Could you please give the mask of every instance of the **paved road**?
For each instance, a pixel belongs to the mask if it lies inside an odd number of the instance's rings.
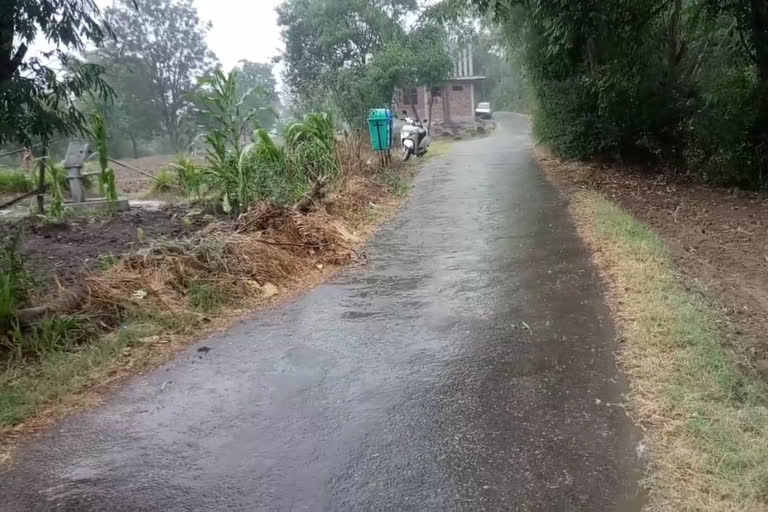
[[[478,510],[606,511],[638,509],[637,470],[631,426],[618,403],[625,384],[614,365],[615,338],[594,270],[566,215],[563,201],[532,164],[526,119],[508,115],[494,137],[457,143],[453,152],[426,163],[407,206],[371,242],[368,266],[351,268],[299,300],[258,316],[203,344],[213,348],[204,357],[193,348],[149,376],[136,378],[101,408],[66,421],[21,449],[16,469],[0,477],[1,510],[131,511]]]

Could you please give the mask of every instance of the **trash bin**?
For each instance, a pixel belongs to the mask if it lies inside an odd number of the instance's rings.
[[[370,110],[368,119],[369,131],[372,149],[377,152],[388,151],[392,148],[393,124],[394,114],[388,109],[381,108]]]

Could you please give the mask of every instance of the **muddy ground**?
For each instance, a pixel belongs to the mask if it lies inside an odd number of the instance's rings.
[[[670,247],[678,267],[692,289],[703,292],[717,302],[731,323],[724,326],[728,343],[738,354],[743,365],[759,372],[764,379],[768,379],[768,342],[764,334],[768,331],[768,197],[756,193],[701,184],[687,178],[607,166],[570,163],[555,165],[555,161],[544,151],[539,151],[539,158],[557,181],[567,185],[593,188],[601,191],[654,229]]]
[[[34,217],[0,223],[0,240],[8,240],[16,231],[20,231],[19,252],[23,258],[25,269],[40,282],[39,295],[44,295],[55,287],[57,281],[63,285],[72,284],[83,270],[95,268],[111,256],[118,256],[133,250],[143,240],[163,238],[176,238],[192,232],[200,226],[197,220],[190,221],[184,208],[173,207],[157,211],[148,211],[135,208],[115,215],[73,219],[60,223],[53,223]]]

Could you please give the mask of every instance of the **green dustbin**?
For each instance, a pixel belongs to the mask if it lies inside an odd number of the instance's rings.
[[[391,111],[383,108],[370,110],[368,120],[369,131],[371,140],[371,146],[373,150],[378,152],[383,151],[389,151],[392,147],[393,115]]]

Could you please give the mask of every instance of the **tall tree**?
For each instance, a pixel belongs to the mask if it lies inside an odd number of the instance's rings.
[[[427,105],[428,131],[431,129],[433,105],[436,91],[452,74],[454,66],[453,60],[448,53],[448,44],[447,37],[443,29],[435,24],[427,24],[413,31],[408,39],[412,50],[412,77],[406,77],[411,84],[424,85],[428,91],[429,101]]]
[[[99,43],[105,38],[106,31],[100,22],[99,10],[93,0],[3,0],[0,4],[0,143],[13,142],[29,145],[36,139],[48,140],[55,134],[85,133],[88,125],[87,117],[78,108],[78,99],[92,91],[104,99],[111,95],[110,89],[100,77],[101,67],[94,65],[81,63],[67,52],[82,50],[88,41]],[[40,36],[56,47],[40,56],[29,56],[29,46]],[[56,60],[62,66],[58,69],[54,68]]]
[[[278,9],[278,18],[286,48],[282,57],[286,65],[286,81],[294,93],[310,94],[318,88],[327,88],[337,81],[337,74],[340,70],[363,68],[373,55],[389,42],[402,37],[404,30],[404,19],[407,13],[416,11],[416,0],[286,0]]]
[[[131,0],[117,0],[114,6],[105,10],[105,16],[116,37],[106,43],[100,52],[104,58],[128,65],[132,62],[141,62],[149,75],[160,114],[162,126],[173,148],[178,149],[180,145],[181,125],[184,115],[190,108],[189,96],[197,87],[197,77],[207,74],[216,65],[216,58],[208,48],[205,37],[211,25],[201,21],[191,0],[154,0],[150,2],[135,2]]]
[[[277,91],[277,86],[272,64],[260,63],[243,60],[236,67],[237,91],[237,96],[242,97],[247,109],[257,111],[255,119],[261,127],[269,130],[275,125],[277,112],[280,106],[280,101]]]
[[[110,138],[114,140],[124,140],[130,143],[133,158],[139,157],[139,145],[154,138],[162,133],[162,119],[160,102],[153,84],[151,71],[144,61],[130,57],[124,57],[117,59],[105,59],[96,52],[86,55],[87,60],[98,63],[104,67],[104,78],[116,93],[113,101],[104,101],[96,99],[90,107],[101,114],[110,128]],[[110,145],[120,154],[121,145],[114,142]]]

